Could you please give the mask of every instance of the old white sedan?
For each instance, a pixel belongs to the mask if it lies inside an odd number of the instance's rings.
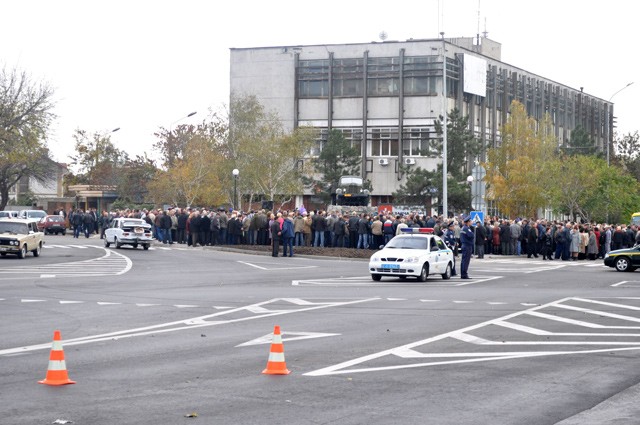
[[[433,234],[433,229],[427,228],[402,228],[403,233],[391,239],[382,249],[371,256],[369,264],[369,270],[373,281],[379,281],[384,276],[397,277],[404,279],[410,276],[415,277],[423,283],[430,274],[440,274],[443,279],[451,279],[454,258],[452,250],[447,247],[441,238]]]
[[[130,218],[115,218],[109,227],[105,231],[104,246],[108,247],[113,243],[117,249],[125,245],[130,245],[136,248],[140,245],[146,250],[148,250],[153,240],[152,235],[151,226],[142,219]]]

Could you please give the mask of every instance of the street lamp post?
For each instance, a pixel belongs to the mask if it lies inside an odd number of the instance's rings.
[[[443,71],[443,145],[443,152],[442,156],[443,160],[443,173],[442,194],[443,216],[445,220],[448,216],[448,187],[447,176],[448,172],[447,167],[447,93],[447,85],[446,78],[447,80],[446,59],[446,46],[444,36],[444,32],[439,32],[442,37]]]
[[[239,170],[237,169],[233,169],[232,174],[234,178],[234,195],[233,208],[235,212],[237,209],[237,181],[239,173]]]
[[[607,142],[607,151],[606,149],[607,164],[609,167],[610,163],[610,147],[613,142],[613,126],[611,126],[611,131],[609,139]],[[621,92],[623,90],[632,85],[635,82],[629,82],[623,87],[614,93],[613,93],[609,99],[609,102],[611,102],[614,96]],[[611,119],[613,118],[612,116]]]

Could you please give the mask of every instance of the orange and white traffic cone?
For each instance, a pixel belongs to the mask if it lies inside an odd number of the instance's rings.
[[[41,384],[56,386],[70,384],[75,384],[76,382],[69,379],[67,371],[61,339],[61,334],[59,330],[54,331],[54,336],[46,378],[41,381],[37,381]]]
[[[284,354],[284,347],[282,341],[281,334],[279,326],[275,326],[273,336],[267,367],[261,372],[264,374],[281,375],[285,375],[290,373],[286,366]]]

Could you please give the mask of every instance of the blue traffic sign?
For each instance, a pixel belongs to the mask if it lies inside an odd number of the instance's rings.
[[[481,211],[471,211],[469,216],[471,219],[473,223],[484,223],[484,213]]]

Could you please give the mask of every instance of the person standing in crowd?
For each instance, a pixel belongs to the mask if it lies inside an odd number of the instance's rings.
[[[189,233],[191,236],[191,242],[193,247],[195,247],[200,243],[202,243],[200,239],[200,233],[201,221],[200,212],[196,209],[192,214],[191,219],[189,225]]]
[[[527,248],[527,258],[532,258],[530,257],[538,258],[538,238],[539,240],[538,233],[538,227],[532,222],[530,227],[528,231]]]
[[[299,247],[304,245],[304,218],[300,212],[295,215],[294,222],[294,245]]]
[[[369,222],[368,218],[365,214],[361,214],[360,220],[358,222],[358,238],[357,249],[368,249],[368,236],[370,228],[369,227]]]
[[[325,238],[325,232],[327,227],[326,218],[323,211],[318,211],[318,213],[313,217],[312,222],[312,227],[315,233],[315,237],[314,244],[315,247],[324,247],[325,245],[324,236]]]
[[[225,210],[221,210],[220,213],[219,221],[220,227],[220,234],[219,232],[220,238],[219,242],[222,246],[228,243],[228,237],[227,233],[228,229],[228,217]]]
[[[572,261],[576,261],[578,258],[578,254],[580,250],[580,234],[579,229],[576,223],[570,231],[571,241],[570,245],[571,259]]]
[[[454,230],[454,222],[453,220],[448,223],[447,228],[443,234],[443,240],[450,250],[451,249],[453,254],[452,276],[457,276],[456,265],[456,258],[458,255],[458,250],[457,243]]]
[[[394,232],[393,221],[392,221],[390,216],[385,216],[387,217],[383,217],[383,228],[384,244],[386,245],[394,236]]]
[[[280,224],[275,218],[276,217],[271,213],[271,220],[270,228],[272,244],[272,257],[278,257],[279,249],[279,243],[282,233],[281,229]]]
[[[311,246],[312,238],[312,220],[310,216],[309,216],[307,212],[303,212],[303,219],[304,223],[303,232],[304,246],[308,247]]]
[[[589,232],[588,237],[587,254],[587,258],[592,261],[596,260],[596,258],[598,254],[598,239],[594,230],[592,228]]]
[[[470,226],[472,221],[470,217],[465,217],[464,222],[463,220],[464,225],[460,232],[460,241],[462,248],[461,273],[461,279],[471,279],[468,274],[468,270],[470,265],[471,258],[474,247],[474,233]]]
[[[293,241],[295,233],[294,230],[293,213],[290,213],[286,218],[285,216],[282,225],[282,234],[281,234],[283,249],[283,257],[293,257]]]
[[[349,248],[357,248],[358,238],[358,226],[359,218],[355,212],[352,212],[352,214],[348,221],[349,241]]]
[[[94,228],[96,221],[94,215],[91,211],[87,211],[83,216],[83,223],[84,233],[86,238],[89,238],[92,233],[94,232]]]
[[[520,238],[522,229],[518,220],[514,220],[510,227],[510,245],[511,255],[519,256],[521,253]],[[480,226],[475,226],[478,227]]]
[[[545,230],[542,240],[542,248],[541,253],[543,256],[543,260],[553,260],[553,256],[552,247],[553,240],[552,231],[549,225]]]
[[[177,226],[176,237],[178,244],[186,244],[186,224],[188,217],[188,215],[184,209],[181,209],[177,217]]]
[[[334,239],[331,246],[340,248],[344,247],[345,240],[345,236],[347,233],[347,225],[342,215],[339,215],[334,223],[332,232],[334,236]]]
[[[485,252],[485,244],[487,237],[487,231],[485,225],[482,223],[477,223],[475,233],[475,252],[478,259],[483,259]],[[520,244],[518,240],[517,244]]]
[[[371,233],[373,237],[373,243],[369,246],[373,246],[373,248],[377,249],[384,244],[383,229],[383,224],[380,216],[376,215],[373,220],[371,224]]]
[[[98,223],[99,224],[100,234],[100,239],[104,239],[105,231],[109,226],[111,221],[109,215],[107,211],[103,211]]]

